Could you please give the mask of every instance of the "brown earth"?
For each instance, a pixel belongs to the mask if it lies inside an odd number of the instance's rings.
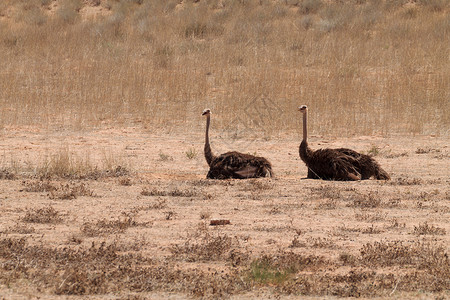
[[[272,162],[277,178],[267,179],[217,181],[204,179],[208,169],[202,154],[203,138],[201,132],[185,135],[151,134],[135,128],[102,130],[83,132],[45,132],[32,128],[5,128],[0,135],[0,152],[4,168],[0,170],[0,269],[0,299],[42,298],[49,299],[68,297],[114,299],[169,299],[191,297],[222,298],[303,297],[430,298],[443,299],[449,296],[450,194],[449,137],[363,137],[331,140],[311,136],[310,147],[347,147],[371,154],[392,177],[391,181],[336,182],[305,179],[306,169],[298,155],[299,136],[288,136],[273,140],[226,140],[212,133],[212,148],[217,153],[235,149],[264,156]],[[36,168],[62,150],[66,148],[72,157],[87,158],[90,164],[100,166],[99,171],[88,176],[39,176]],[[231,220],[229,225],[209,226],[211,220]],[[106,160],[115,165],[110,172],[100,172]]]

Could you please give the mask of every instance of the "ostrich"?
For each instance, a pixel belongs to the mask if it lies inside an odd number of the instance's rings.
[[[331,180],[359,180],[368,179],[372,176],[379,180],[389,180],[390,177],[386,171],[384,171],[374,159],[367,155],[359,153],[353,150],[345,148],[329,149],[321,149],[314,151],[309,148],[307,141],[307,106],[303,105],[299,107],[299,111],[303,113],[303,139],[300,145],[299,150],[300,157],[307,166],[308,170],[307,178]]]
[[[272,167],[269,161],[262,157],[258,157],[233,151],[234,152],[229,152],[216,156],[212,152],[209,141],[209,135],[210,117],[211,113],[210,109],[205,109],[202,114],[207,117],[206,128],[204,152],[206,160],[210,168],[206,178],[213,179],[227,179],[232,178],[239,179],[265,177],[273,177]]]

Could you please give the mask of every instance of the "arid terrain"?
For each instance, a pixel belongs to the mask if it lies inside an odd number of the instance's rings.
[[[15,173],[13,166],[0,172],[0,234],[0,295],[5,299],[39,298],[46,299],[77,295],[81,297],[129,299],[179,298],[200,296],[242,298],[311,296],[326,297],[437,298],[442,300],[449,296],[450,270],[448,252],[450,225],[450,198],[449,139],[442,137],[366,137],[329,140],[313,136],[310,143],[313,148],[346,146],[373,155],[392,176],[390,181],[337,182],[306,179],[306,168],[298,157],[299,137],[295,135],[273,140],[236,140],[233,145],[219,136],[212,139],[215,152],[241,147],[239,142],[246,142],[246,150],[270,158],[277,176],[272,179],[226,180],[206,180],[207,165],[203,156],[202,129],[191,135],[149,134],[135,128],[117,131],[43,133],[26,129],[2,131],[0,143],[3,165],[13,162],[28,165],[30,169]],[[211,226],[211,220],[229,220],[230,224]]]
[[[331,299],[345,297],[393,299],[450,299],[450,111],[450,0],[0,0],[0,299],[182,299],[189,298],[274,299]],[[341,182],[305,179],[307,170],[297,154],[302,130],[300,104],[309,106],[308,137],[311,148],[346,147],[373,156],[392,177],[390,181]],[[211,109],[211,144],[216,154],[233,150],[265,157],[271,161],[276,177],[244,180],[206,180],[208,169],[203,155],[205,120],[200,113],[206,108]]]

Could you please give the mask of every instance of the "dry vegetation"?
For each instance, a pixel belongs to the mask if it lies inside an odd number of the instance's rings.
[[[90,297],[123,299],[248,298],[316,298],[353,297],[401,299],[422,298],[446,299],[450,297],[450,193],[449,146],[450,52],[450,1],[362,0],[335,1],[317,0],[165,0],[0,0],[0,298],[84,299]],[[374,156],[391,175],[392,181],[332,182],[302,179],[307,173],[298,156],[299,116],[295,108],[300,104],[310,105],[312,141],[315,147],[348,147]],[[248,180],[205,180],[206,166],[202,151],[203,120],[198,114],[207,106],[214,110],[214,149],[240,150],[270,158],[277,178]]]
[[[296,130],[298,126],[295,108],[300,104],[308,104],[311,109],[311,132],[326,135],[359,135],[408,133],[448,135],[450,119],[444,107],[448,106],[450,78],[449,69],[450,20],[448,0],[407,1],[403,0],[351,0],[338,2],[321,0],[204,0],[198,1],[158,0],[154,1],[112,0],[85,1],[77,0],[34,0],[26,1],[2,0],[0,6],[0,69],[0,125],[31,125],[47,128],[87,129],[109,125],[126,126],[139,125],[173,131],[197,128],[201,119],[196,117],[204,107],[211,107],[216,114],[215,128],[230,129],[230,122],[239,122],[243,129],[259,130],[269,138],[282,132]],[[244,106],[246,118],[238,117]],[[185,152],[190,157],[196,152]]]

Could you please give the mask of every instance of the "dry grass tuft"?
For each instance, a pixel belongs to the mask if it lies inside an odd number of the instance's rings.
[[[186,189],[182,190],[175,188],[169,191],[160,190],[156,188],[149,189],[145,188],[141,191],[141,195],[146,196],[161,196],[182,197],[194,197],[198,195],[199,194],[195,191],[190,190]]]
[[[367,194],[355,193],[350,196],[348,200],[351,202],[347,204],[348,207],[369,208],[376,208],[380,207],[382,203],[381,198],[378,194],[379,193],[370,192]]]
[[[136,213],[140,211],[145,211],[158,209],[162,209],[167,208],[167,200],[165,199],[159,198],[156,202],[144,206],[140,206],[136,207],[131,211],[135,213]]]
[[[0,168],[0,180],[13,180],[17,177],[15,173],[10,170],[4,168]]]
[[[93,164],[88,156],[81,158],[70,151],[68,147],[60,149],[58,152],[45,158],[41,165],[37,167],[35,171],[36,175],[42,179],[50,179],[56,177],[66,179],[90,179],[95,180],[108,177],[121,177],[130,175],[130,171],[129,168],[122,165],[115,158],[105,156],[103,160],[103,168]]]
[[[332,201],[335,201],[342,198],[342,192],[340,188],[335,186],[329,185],[322,185],[318,187],[312,187],[310,191],[320,199],[328,199]]]
[[[93,222],[84,222],[80,229],[81,233],[86,236],[90,237],[103,236],[107,236],[113,234],[117,234],[125,232],[128,228],[140,226],[141,227],[146,227],[151,226],[151,222],[145,222],[141,223],[137,222],[132,214],[122,213],[122,215],[115,220],[108,220],[104,219]]]
[[[414,226],[414,230],[413,233],[417,235],[444,235],[446,234],[446,230],[444,228],[440,228],[433,225],[430,225],[426,222],[422,224],[417,225],[419,226]]]
[[[190,262],[203,261],[212,261],[226,258],[232,248],[232,238],[225,234],[213,234],[205,227],[201,227],[197,233],[193,237],[189,237],[184,243],[171,245],[170,251],[175,259],[183,259]]]
[[[64,184],[60,183],[59,186],[54,184],[49,181],[44,179],[45,180],[29,181],[23,181],[22,185],[26,186],[20,191],[31,192],[48,192],[49,199],[53,199],[68,200],[75,199],[80,196],[97,197],[89,188],[86,183],[77,183],[71,182]]]
[[[84,183],[74,184],[76,183],[68,183],[66,184],[62,184],[55,190],[51,190],[49,195],[50,199],[54,199],[67,200],[75,199],[80,196],[97,197],[92,190],[90,190],[88,186]]]
[[[450,272],[450,262],[445,248],[441,245],[437,245],[427,242],[419,242],[412,244],[406,244],[398,241],[388,242],[381,242],[369,243],[364,245],[360,251],[361,257],[361,262],[366,265],[382,267],[389,266],[402,266],[409,265],[416,266],[420,269],[426,269],[430,270],[447,268],[447,272]]]
[[[62,220],[60,212],[56,211],[53,207],[49,206],[50,207],[44,207],[44,208],[28,210],[25,216],[20,219],[24,222],[33,223],[51,224],[58,223],[62,222]]]
[[[31,192],[51,192],[57,190],[57,187],[51,183],[47,180],[39,180],[35,181],[24,181],[23,180],[22,185],[26,186],[20,191]]]
[[[420,178],[410,178],[400,177],[393,180],[392,180],[388,183],[391,185],[407,186],[412,185],[419,185],[423,184],[423,180]]]
[[[35,228],[27,224],[22,224],[18,223],[13,226],[9,227],[1,233],[8,234],[14,233],[21,234],[30,234],[35,232],[36,231]]]

